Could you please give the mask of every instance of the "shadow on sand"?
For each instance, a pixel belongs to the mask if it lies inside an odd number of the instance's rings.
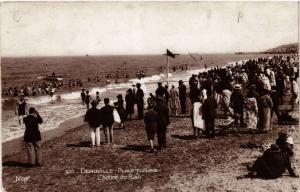
[[[7,166],[8,167],[21,167],[28,168],[32,167],[32,165],[28,163],[24,163],[13,161],[6,161],[8,162],[4,162],[2,165],[3,167]]]
[[[193,135],[172,135],[170,136],[178,139],[187,140],[192,140],[197,139],[197,137]],[[206,137],[204,136],[203,136],[204,139]],[[200,137],[202,138],[202,136]]]
[[[123,150],[137,151],[142,152],[147,152],[149,149],[149,145],[125,145],[127,146],[120,148]]]
[[[83,141],[83,142],[68,144],[66,144],[66,147],[90,147],[91,145],[91,141]],[[102,142],[99,144],[103,144],[106,142]]]

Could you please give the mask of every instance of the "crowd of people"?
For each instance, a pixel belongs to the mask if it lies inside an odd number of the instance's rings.
[[[25,97],[30,96],[45,95],[49,95],[57,90],[61,89],[63,85],[63,82],[61,81],[52,81],[50,82],[46,81],[38,83],[36,80],[35,82],[31,82],[30,85],[25,84],[25,85],[18,87],[9,87],[2,90],[2,94],[6,96],[17,97],[21,95],[22,94],[24,94]]]
[[[122,94],[117,95],[117,100],[112,106],[108,98],[104,98],[104,105],[100,110],[96,107],[101,101],[98,91],[93,100],[88,90],[82,89],[81,95],[82,103],[86,105],[87,111],[85,116],[85,120],[91,129],[91,147],[100,146],[100,127],[103,127],[106,144],[114,144],[114,122],[118,122],[121,128],[125,129],[125,121],[131,119],[135,113],[135,104],[137,107],[137,119],[143,120],[145,124],[145,129],[151,152],[155,152],[154,143],[155,134],[157,136],[158,146],[158,151],[167,148],[167,143],[166,138],[167,128],[170,123],[170,115],[179,115],[179,114],[191,116],[193,133],[197,138],[203,133],[207,138],[214,139],[216,134],[215,127],[216,120],[220,112],[228,121],[232,122],[233,128],[238,130],[247,129],[251,132],[265,132],[272,131],[272,115],[276,114],[278,124],[292,124],[297,121],[288,113],[294,110],[294,104],[298,102],[299,93],[297,79],[299,77],[298,60],[298,55],[284,55],[265,58],[261,58],[244,61],[240,64],[233,65],[220,68],[213,68],[200,73],[192,75],[188,81],[189,87],[187,87],[181,79],[178,83],[178,89],[172,84],[170,89],[167,83],[164,87],[160,81],[154,94],[152,92],[147,99],[144,99],[145,95],[140,83],[137,83],[134,87],[127,90],[124,101]],[[285,139],[281,136],[274,145],[264,153],[263,157],[256,161],[253,167],[249,168],[251,175],[261,176],[261,170],[269,168],[270,163],[266,159],[274,158],[272,161],[283,163],[282,170],[288,169],[292,177],[297,175],[291,170],[289,158],[292,156],[292,148],[285,147],[293,144],[292,138],[285,135]],[[192,106],[192,110],[191,115],[186,108],[189,99]],[[272,156],[274,151],[281,152],[279,159]],[[272,178],[284,173],[280,170],[277,175],[263,176]],[[144,100],[147,100],[146,112],[144,112],[145,106]],[[253,174],[254,171],[259,174]],[[42,121],[35,121],[38,123]]]

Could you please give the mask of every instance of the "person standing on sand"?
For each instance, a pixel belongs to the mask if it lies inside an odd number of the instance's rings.
[[[154,152],[154,146],[153,142],[156,132],[157,132],[158,122],[159,121],[158,114],[157,112],[153,110],[153,105],[151,104],[149,105],[148,106],[148,110],[145,114],[144,118],[145,128],[148,140],[149,140],[150,147],[151,153]]]
[[[164,93],[165,97],[164,95],[165,99],[165,102],[168,107],[169,107],[169,103],[170,95],[168,89],[168,85],[165,85],[164,90],[165,88],[165,95]]]
[[[230,105],[233,109],[234,110],[235,126],[238,127],[238,122],[240,123],[240,127],[242,127],[244,123],[243,120],[243,114],[244,102],[244,98],[241,88],[242,90],[242,88],[241,84],[237,84],[234,86],[234,90],[232,94],[231,93],[230,101]]]
[[[101,100],[98,90],[96,93],[96,98],[95,98],[98,104]]]
[[[181,113],[184,114],[186,114],[186,87],[181,79],[179,82],[179,97],[181,109]]]
[[[269,91],[267,90],[263,90],[262,93],[261,97],[258,100],[258,108],[259,126],[260,131],[270,131],[271,129],[271,112],[273,108],[273,102],[270,96],[269,95]]]
[[[167,127],[170,123],[169,116],[169,111],[168,107],[164,104],[164,98],[160,97],[157,97],[157,102],[155,108],[155,110],[158,114],[158,122],[157,135],[159,147],[158,149],[160,150],[167,147],[166,144],[166,137]]]
[[[131,88],[127,90],[127,93],[125,97],[126,107],[126,112],[128,116],[129,114],[129,119],[132,119],[132,114],[134,114],[134,110],[135,98],[135,94],[134,96],[133,92]]]
[[[208,98],[206,99],[205,100],[202,106],[202,117],[204,121],[205,127],[205,131],[208,139],[209,138],[214,138],[215,136],[215,121],[216,115],[217,103],[213,96],[211,92],[207,92],[207,94]]]
[[[165,93],[166,92],[164,87],[162,86],[162,82],[158,82],[158,87],[155,92],[157,98],[158,97],[164,97]]]
[[[107,145],[108,144],[113,144],[113,127],[114,119],[113,114],[114,106],[113,108],[110,104],[109,106],[109,99],[107,98],[105,98],[104,101],[105,106],[100,109],[101,123],[104,129],[104,133]]]
[[[136,100],[138,111],[138,119],[143,119],[144,111],[144,93],[142,89],[141,88],[141,84],[139,83],[136,84],[137,89],[136,94]]]
[[[193,132],[194,136],[199,138],[200,136],[200,131],[203,132],[205,127],[202,115],[202,111],[203,99],[202,97],[198,97],[194,103],[193,106],[191,118],[192,117]]]
[[[170,105],[171,115],[177,115],[177,114],[179,107],[179,102],[178,93],[175,89],[175,87],[173,84],[172,87],[170,91]]]
[[[100,145],[100,125],[101,119],[100,110],[98,109],[97,108],[98,101],[96,100],[94,100],[91,102],[92,108],[87,111],[85,117],[84,121],[88,123],[90,127],[91,139],[91,148],[94,148],[96,144],[97,147],[101,146]]]
[[[25,140],[28,156],[28,161],[31,166],[39,166],[41,163],[41,155],[40,151],[41,143],[41,135],[40,133],[38,124],[44,123],[41,117],[37,111],[33,107],[29,107],[29,115],[26,116],[23,120],[25,127],[24,142]]]
[[[24,94],[22,93],[21,93],[18,101],[17,102],[16,110],[15,113],[18,117],[19,125],[23,126],[22,125],[22,120],[24,117],[26,113],[27,105],[24,98]]]
[[[82,104],[86,103],[85,102],[85,89],[82,89],[81,96]]]
[[[85,100],[85,102],[87,110],[88,110],[90,106],[89,107],[90,103],[91,97],[90,98],[89,91],[86,91]]]
[[[256,98],[255,99],[253,91],[250,90],[247,95],[247,98],[245,99],[246,117],[246,121],[247,127],[250,132],[254,132],[257,128],[257,120],[258,108]]]
[[[118,96],[117,94],[117,100],[118,98],[117,102],[114,103],[114,107],[115,106],[118,113],[120,117],[121,122],[120,124],[120,128],[125,129],[124,123],[125,123],[127,116],[126,111],[124,107],[124,102],[123,97],[120,93]]]

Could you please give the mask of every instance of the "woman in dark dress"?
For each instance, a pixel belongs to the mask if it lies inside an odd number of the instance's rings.
[[[154,112],[153,106],[151,103],[148,107],[149,110],[146,112],[144,118],[145,128],[147,136],[150,146],[151,153],[154,152],[154,146],[153,141],[156,133],[157,133],[159,117],[158,118],[158,114],[155,110]]]
[[[120,124],[123,129],[125,129],[124,124],[125,120],[126,122],[127,115],[126,111],[124,107],[124,102],[123,98],[121,94],[120,93],[117,97],[118,101],[117,99],[117,102],[114,103],[114,107],[115,106],[117,111],[118,111],[121,121],[121,124]]]
[[[129,116],[129,120],[130,119],[132,118],[132,114],[134,114],[134,109],[135,99],[135,95],[132,90],[133,89],[128,89],[127,93],[125,97],[126,105],[126,112]]]

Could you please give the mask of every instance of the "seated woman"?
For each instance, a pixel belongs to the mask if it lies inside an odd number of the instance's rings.
[[[267,179],[275,179],[280,177],[286,170],[287,169],[291,177],[298,177],[292,169],[289,155],[282,151],[277,144],[272,144],[270,149],[268,149],[264,152],[263,156],[258,158],[254,163],[252,167],[249,166],[247,167],[250,172],[247,176],[250,177],[255,177]]]

